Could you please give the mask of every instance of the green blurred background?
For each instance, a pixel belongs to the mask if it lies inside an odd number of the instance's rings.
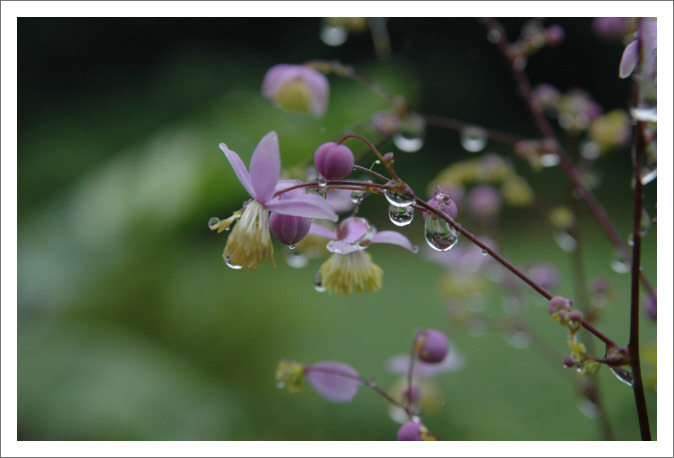
[[[311,284],[322,259],[298,270],[285,265],[283,246],[276,246],[276,270],[268,262],[255,272],[228,270],[220,256],[227,237],[208,231],[208,218],[229,216],[248,197],[217,145],[224,141],[247,161],[260,138],[272,129],[279,133],[284,167],[308,160],[316,147],[348,126],[386,107],[379,99],[354,82],[332,77],[329,113],[322,120],[280,112],[259,94],[263,73],[274,64],[329,58],[353,65],[393,93],[405,95],[418,111],[461,119],[525,136],[537,135],[500,56],[486,38],[483,26],[474,19],[391,18],[387,23],[393,53],[390,59],[377,59],[369,33],[354,34],[340,47],[328,47],[318,38],[322,19],[98,19],[18,18],[18,440],[393,440],[397,426],[388,416],[386,401],[364,387],[350,404],[330,405],[308,387],[298,396],[275,388],[274,371],[280,358],[309,363],[325,360],[344,361],[387,388],[397,380],[384,367],[388,357],[407,351],[416,327],[433,327],[445,331],[467,363],[463,369],[436,377],[444,397],[437,412],[424,418],[430,429],[445,440],[601,440],[597,423],[580,412],[578,395],[559,368],[566,349],[564,330],[550,320],[538,297],[526,290],[527,319],[561,356],[550,362],[532,348],[512,348],[497,328],[477,337],[451,321],[438,285],[443,268],[400,249],[374,246],[369,251],[385,271],[383,291],[347,298],[317,293]],[[564,91],[575,86],[585,88],[607,110],[625,107],[630,83],[616,78],[622,43],[600,41],[592,33],[592,19],[549,20],[565,27],[567,39],[561,46],[541,51],[527,66],[534,84],[547,81]],[[534,210],[510,210],[503,215],[500,235],[506,256],[518,266],[545,260],[556,263],[564,277],[554,293],[574,296],[570,257],[554,244],[552,231]],[[615,297],[598,326],[620,344],[628,341],[629,276],[611,271],[612,249],[595,223],[583,212],[583,255],[588,278],[604,274],[615,287]],[[396,153],[398,172],[419,191],[446,165],[468,157],[454,132],[429,130],[423,151],[415,154]],[[597,194],[625,238],[630,231],[629,154],[626,149],[599,161]],[[603,368],[598,377],[615,436],[623,441],[640,439],[631,390]],[[502,152],[551,204],[562,203],[567,188],[560,170],[548,168],[536,175],[506,147],[489,144],[488,151]],[[656,228],[644,240],[644,268],[654,283],[656,275]],[[379,229],[391,229],[381,202],[372,197],[362,210]],[[497,321],[506,315],[496,288],[484,316]],[[424,241],[420,221],[401,230],[419,245]],[[643,320],[643,343],[655,342],[656,325]],[[653,431],[657,432],[655,393],[646,393]],[[655,215],[655,184],[646,189],[646,208]],[[512,39],[525,21],[510,18],[504,22]]]

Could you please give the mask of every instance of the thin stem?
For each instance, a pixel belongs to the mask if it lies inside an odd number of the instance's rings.
[[[478,127],[486,133],[488,139],[501,143],[509,145],[514,145],[520,141],[526,140],[527,139],[505,132],[499,131],[474,124],[465,122],[455,119],[419,113],[418,114],[423,118],[427,125],[460,132],[469,127]]]
[[[352,138],[358,139],[366,144],[383,164],[395,180],[399,180],[399,178],[392,166],[391,162],[386,160],[373,143],[363,137],[359,135],[354,134],[350,134],[343,137],[338,143],[341,144],[346,140]]]
[[[542,110],[534,101],[532,87],[522,67],[518,65],[517,56],[512,53],[503,28],[494,18],[485,18],[485,22],[489,35],[503,55],[509,61],[511,72],[537,126],[545,139],[549,141],[560,160],[560,166],[571,182],[576,192],[583,200],[611,242],[621,253],[626,259],[630,258],[629,249],[608,216],[606,212],[589,189],[583,183],[580,174],[566,152],[559,143],[552,127]],[[644,274],[640,273],[642,283],[649,293],[655,293]]]
[[[643,156],[646,143],[645,134],[646,122],[638,121],[635,127],[635,143],[634,154],[635,158],[634,171],[634,199],[633,232],[632,273],[630,319],[630,336],[628,347],[632,356],[631,365],[633,376],[633,382],[632,386],[634,394],[642,440],[651,440],[651,435],[640,364],[639,345],[639,327],[640,307],[639,274],[641,270],[641,217],[643,209],[643,185],[640,175],[643,160]]]

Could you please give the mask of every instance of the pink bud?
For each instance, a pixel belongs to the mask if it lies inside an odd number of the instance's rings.
[[[316,151],[314,157],[316,168],[321,175],[328,180],[338,180],[347,176],[352,170],[355,162],[353,154],[347,146],[343,145],[339,145],[333,142],[329,142],[320,146]]]
[[[549,314],[552,315],[557,312],[563,309],[567,311],[570,307],[570,301],[566,298],[559,296],[555,296],[549,301],[548,310]]]
[[[447,355],[449,348],[448,339],[442,332],[434,330],[425,330],[418,333],[416,337],[416,346],[420,360],[429,363],[437,363],[442,361]]]
[[[303,239],[308,233],[311,226],[311,218],[287,215],[274,212],[270,215],[269,221],[270,229],[273,235],[281,242],[287,245],[294,245]]]
[[[583,320],[583,315],[581,311],[577,310],[573,310],[569,312],[569,318],[570,320],[579,322],[579,321]]]
[[[402,425],[399,429],[397,433],[397,441],[422,441],[422,436],[421,429],[424,428],[424,425],[420,423],[410,421]]]

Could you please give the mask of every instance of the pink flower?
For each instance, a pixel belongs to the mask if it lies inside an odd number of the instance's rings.
[[[286,64],[279,64],[268,70],[264,77],[262,85],[262,94],[267,98],[271,99],[276,106],[289,111],[302,112],[309,112],[318,117],[322,117],[327,109],[329,94],[329,84],[325,75],[304,65]]]
[[[371,261],[371,256],[363,251],[372,243],[387,243],[401,246],[413,252],[419,250],[403,235],[394,231],[384,231],[378,232],[365,218],[355,217],[348,217],[338,225],[336,232],[315,224],[311,226],[310,233],[332,239],[327,245],[327,249],[334,254],[319,268],[320,285],[333,294],[342,294],[348,297],[354,289],[357,294],[363,291],[372,292],[381,289],[383,274],[382,269]]]
[[[219,232],[227,229],[235,220],[240,219],[228,239],[223,255],[228,265],[235,268],[244,267],[249,270],[255,270],[268,255],[273,262],[273,246],[269,235],[270,229],[269,214],[277,214],[303,218],[321,218],[336,221],[338,216],[325,200],[316,195],[292,191],[292,196],[274,197],[274,193],[289,187],[290,183],[279,180],[281,164],[278,137],[275,131],[270,131],[258,144],[251,158],[249,173],[240,157],[223,143],[219,145],[229,161],[237,177],[252,198],[244,207],[225,220],[212,219],[209,223],[210,228]]]

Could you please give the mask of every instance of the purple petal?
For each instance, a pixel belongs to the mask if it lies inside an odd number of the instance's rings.
[[[463,357],[455,351],[451,351],[441,363],[426,363],[419,360],[415,360],[413,369],[414,371],[413,377],[421,379],[428,379],[442,373],[458,370],[462,368],[464,364]],[[389,359],[387,366],[388,370],[392,373],[406,376],[408,372],[410,356],[409,354],[400,354]]]
[[[302,71],[302,76],[311,93],[311,110],[314,116],[321,117],[324,115],[327,108],[329,96],[329,83],[327,77],[322,73],[305,67]]]
[[[264,77],[262,85],[262,94],[266,97],[272,96],[283,83],[298,76],[299,72],[301,66],[293,64],[278,64],[268,70]]]
[[[279,200],[274,200],[270,201],[265,204],[266,208],[273,212],[294,216],[299,216],[312,218],[327,219],[333,221],[337,221],[338,217],[330,205],[323,199],[315,195],[308,194],[298,198]]]
[[[337,403],[350,402],[354,397],[357,392],[360,385],[359,373],[351,367],[343,363],[330,361],[315,364],[304,368],[305,377],[311,386],[326,400]]]
[[[312,225],[309,231],[310,234],[313,234],[334,240],[337,239],[337,235],[335,231],[332,231],[324,227],[317,224],[312,224]]]
[[[326,247],[330,252],[345,255],[356,251],[360,251],[362,249],[357,246],[351,243],[343,241],[338,241],[340,240],[335,241],[333,240],[328,243]]]
[[[398,245],[411,251],[416,252],[417,250],[407,238],[403,235],[397,232],[393,231],[382,231],[380,232],[376,232],[373,237],[372,243],[386,243]]]
[[[262,138],[258,144],[252,156],[250,164],[250,172],[251,182],[256,194],[256,200],[264,204],[271,198],[279,178],[280,170],[281,166],[278,136],[275,131],[271,131]]]
[[[621,60],[620,65],[619,73],[619,77],[623,79],[629,77],[635,69],[638,62],[638,39],[628,44],[624,50]]]
[[[226,144],[220,143],[219,145],[220,149],[224,152],[240,182],[252,197],[256,199],[256,195],[252,185],[250,176],[243,162],[238,154],[228,148]]]

